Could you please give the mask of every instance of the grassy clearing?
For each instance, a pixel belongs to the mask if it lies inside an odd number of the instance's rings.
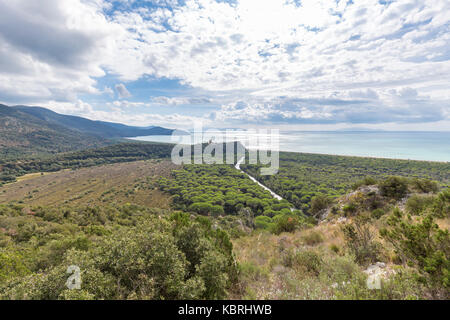
[[[237,260],[241,267],[240,280],[240,287],[232,292],[232,298],[249,299],[327,299],[333,296],[329,286],[333,283],[322,282],[317,278],[318,266],[313,265],[318,261],[323,259],[330,260],[341,257],[331,248],[338,247],[338,251],[342,251],[344,240],[339,224],[323,224],[307,230],[299,230],[293,233],[284,233],[277,235],[266,232],[261,232],[234,240],[234,250]],[[313,283],[317,292],[309,292]],[[352,262],[352,267],[358,268]]]
[[[74,170],[65,170],[52,173],[34,173],[21,177],[17,182],[3,186],[0,190],[0,203],[7,203],[12,201],[32,205],[80,205],[119,204],[131,203],[160,208],[169,208],[170,198],[155,188],[154,180],[162,176],[167,176],[174,167],[170,161],[148,160],[99,166]]]

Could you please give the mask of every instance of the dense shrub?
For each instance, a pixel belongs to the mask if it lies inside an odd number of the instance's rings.
[[[224,298],[229,287],[236,279],[237,272],[232,251],[232,245],[227,233],[218,228],[213,228],[209,219],[200,216],[194,219],[187,214],[177,213],[169,217],[156,217],[146,209],[134,206],[115,207],[120,217],[124,212],[133,223],[128,223],[121,219],[124,224],[116,222],[116,215],[105,215],[106,232],[96,232],[92,235],[92,226],[88,228],[71,224],[69,220],[74,219],[73,214],[69,214],[58,223],[46,221],[39,216],[23,217],[21,208],[3,210],[17,216],[10,217],[0,216],[0,225],[10,227],[24,219],[33,219],[36,225],[33,236],[23,236],[15,245],[28,254],[23,257],[8,247],[0,250],[0,299],[217,299]],[[71,265],[79,266],[82,272],[82,290],[77,294],[68,292],[65,284],[67,279],[66,268]],[[105,209],[94,208],[78,209],[79,214],[85,214],[93,210],[100,213]],[[70,229],[77,235],[64,234]],[[19,235],[26,230],[18,230]]]
[[[388,222],[389,226],[380,231],[381,235],[394,246],[397,254],[405,263],[418,268],[421,277],[421,281],[428,286],[435,297],[448,298],[450,283],[450,238],[449,231],[440,229],[437,224],[434,223],[433,216],[430,214],[416,222],[407,217],[399,210],[395,210]]]
[[[354,255],[357,263],[364,265],[372,263],[377,261],[380,253],[380,244],[374,240],[375,235],[370,229],[367,219],[363,218],[357,218],[353,224],[347,224],[342,227],[346,243],[347,248],[349,249],[350,253]]]
[[[281,215],[283,216],[277,218],[273,227],[272,232],[276,234],[279,234],[283,232],[292,232],[296,230],[300,227],[301,223],[299,217],[292,215]]]
[[[320,232],[316,231],[310,231],[303,236],[303,240],[307,245],[312,246],[316,245],[323,242],[324,241],[324,237],[323,236]]]
[[[384,215],[385,215],[385,211],[383,209],[379,208],[374,210],[371,212],[371,217],[375,219],[379,219],[380,218]]]
[[[268,230],[273,227],[272,219],[270,217],[266,216],[257,216],[254,221],[256,228]]]
[[[352,215],[357,212],[357,205],[353,202],[351,202],[343,206],[343,211],[346,217],[347,216]]]
[[[320,272],[323,262],[323,261],[319,254],[314,251],[310,250],[298,251],[293,257],[292,266],[294,268],[304,269],[308,272],[318,275]]]
[[[380,190],[382,195],[386,197],[397,199],[401,199],[407,194],[408,190],[408,184],[406,179],[401,177],[397,177],[393,176],[394,177],[389,177],[385,180],[380,183]]]
[[[12,250],[0,249],[0,284],[12,278],[27,275],[25,274],[31,273],[27,267],[24,263],[25,259],[21,253],[13,251]]]
[[[377,180],[374,178],[370,176],[368,176],[363,179],[358,181],[352,185],[352,189],[355,190],[362,186],[366,186],[373,185],[377,184]]]
[[[450,217],[450,189],[446,189],[437,195],[432,206],[432,212],[434,216],[441,218]]]
[[[407,212],[413,215],[418,215],[423,212],[426,208],[430,207],[433,203],[434,198],[432,196],[412,195],[413,196],[409,197],[406,203],[406,208]]]
[[[310,212],[314,215],[318,214],[319,213],[323,210],[327,208],[332,204],[333,200],[329,197],[326,195],[320,194],[318,195],[313,197],[311,201],[311,205]]]
[[[414,190],[418,192],[424,193],[428,193],[432,192],[434,193],[438,191],[439,190],[439,186],[437,182],[426,179],[421,179],[415,178],[411,180],[411,185]]]
[[[205,215],[210,213],[212,210],[213,206],[211,203],[207,202],[196,202],[189,206],[189,210],[190,210],[199,214]]]

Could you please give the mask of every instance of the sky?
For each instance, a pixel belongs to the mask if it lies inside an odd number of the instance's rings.
[[[361,128],[391,130],[431,130],[450,131],[450,1],[445,0],[124,0],[0,0],[0,104],[42,106],[61,113],[83,116],[87,118],[142,126],[159,125],[171,128],[189,129],[199,122],[210,128],[278,128],[282,130],[332,130],[350,128]]]

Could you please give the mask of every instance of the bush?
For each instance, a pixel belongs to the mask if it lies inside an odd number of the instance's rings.
[[[266,280],[269,276],[269,272],[264,268],[259,266],[253,262],[249,261],[243,261],[238,265],[239,271],[239,287],[237,288],[240,293],[245,295],[244,299],[250,298],[255,299],[257,298],[256,293],[249,287],[257,282]]]
[[[401,199],[407,194],[408,188],[407,180],[405,178],[393,176],[389,177],[380,184],[380,190],[382,195],[389,198],[400,199]]]
[[[298,252],[293,256],[292,265],[293,268],[301,268],[317,276],[320,272],[323,261],[321,257],[314,251],[310,250],[306,250]]]
[[[371,217],[375,219],[379,219],[380,218],[385,214],[385,211],[383,209],[379,208],[374,210],[371,213]]]
[[[413,215],[418,215],[422,213],[426,208],[431,206],[433,203],[434,198],[431,196],[413,195],[407,200],[406,204],[406,208],[407,212]]]
[[[347,204],[343,207],[344,215],[347,216],[352,215],[357,212],[357,207],[355,203],[351,202]]]
[[[62,292],[58,298],[60,300],[94,300],[94,295],[84,290],[71,290],[67,289]]]
[[[438,194],[433,203],[432,208],[433,215],[439,218],[441,218],[450,217],[450,189],[447,189]]]
[[[214,205],[212,206],[210,211],[211,215],[216,217],[224,214],[224,210],[222,206],[218,205]]]
[[[321,194],[319,194],[312,198],[310,212],[314,215],[315,215],[319,213],[323,210],[327,208],[332,204],[333,200],[329,197],[325,195]]]
[[[335,245],[337,244],[334,244],[330,245],[330,250],[333,252],[337,254],[339,254],[340,250],[339,246]]]
[[[437,182],[426,179],[421,179],[416,178],[412,179],[411,184],[412,188],[419,192],[426,193],[435,193],[439,190],[439,186]]]
[[[205,215],[209,214],[213,210],[213,206],[211,203],[205,202],[196,202],[198,203],[193,203],[193,204],[189,206],[189,210],[195,212],[199,214]]]
[[[61,225],[43,220],[46,209],[40,208],[39,215],[32,217],[16,215],[22,213],[20,208],[0,207],[0,213],[4,214],[14,210],[11,214],[15,218],[14,223],[32,226],[33,237],[23,236],[19,244],[27,254],[23,256],[16,254],[10,249],[0,249],[0,299],[222,299],[226,297],[226,290],[236,281],[237,271],[232,251],[232,244],[227,233],[218,228],[213,228],[209,218],[201,216],[192,219],[188,213],[175,213],[169,217],[161,215],[157,218],[145,209],[128,205],[111,211],[105,216],[106,224],[105,228],[82,227],[68,223]],[[78,293],[68,292],[65,283],[68,277],[66,270],[69,265],[79,266],[82,272],[82,288]],[[83,213],[104,213],[101,208],[91,207],[79,212],[71,211],[62,219],[84,222]],[[34,224],[21,222],[25,219],[33,219]],[[120,223],[110,224],[115,219],[119,219]],[[5,221],[0,214],[0,226]],[[88,238],[87,234],[95,234]]]
[[[289,215],[283,215],[277,219],[276,220],[275,224],[273,227],[272,232],[275,234],[279,234],[283,232],[292,232],[296,230],[300,227],[301,224],[299,219],[297,216]]]
[[[357,182],[352,185],[352,189],[355,190],[362,186],[376,185],[377,184],[377,180],[375,178],[368,176],[363,179]]]
[[[316,231],[311,231],[309,232],[303,236],[303,240],[307,245],[312,246],[316,245],[323,242],[324,241],[323,236],[320,232]]]
[[[354,255],[357,263],[364,265],[376,262],[380,253],[380,244],[374,241],[374,233],[370,230],[367,219],[363,218],[359,218],[355,220],[354,224],[348,224],[342,227],[346,243],[347,248],[349,249],[350,253]]]
[[[24,257],[18,253],[12,251],[0,250],[0,283],[4,282],[15,277],[27,275],[26,274],[30,273],[30,272],[24,262]]]
[[[261,229],[269,230],[272,226],[273,227],[272,219],[270,217],[266,216],[257,216],[254,221],[256,228]]]
[[[202,258],[200,264],[196,268],[196,276],[200,278],[204,284],[205,290],[203,297],[209,299],[223,299],[226,295],[226,289],[228,285],[229,275],[228,277],[227,262],[228,262],[226,258],[222,253],[215,251],[207,251]]]
[[[360,267],[354,260],[351,256],[337,256],[325,256],[323,262],[322,269],[321,267],[320,277],[327,281],[330,285],[334,284],[339,286],[343,284],[344,287],[348,282],[353,280],[358,277],[362,273]]]
[[[412,221],[410,217],[404,217],[404,214],[399,210],[395,210],[388,222],[389,226],[380,231],[381,236],[391,243],[394,247],[396,252],[405,264],[417,267],[421,277],[421,281],[428,286],[435,297],[439,297],[444,295],[448,298],[450,283],[450,238],[449,231],[440,229],[437,224],[434,223],[432,215],[428,215],[417,222]]]

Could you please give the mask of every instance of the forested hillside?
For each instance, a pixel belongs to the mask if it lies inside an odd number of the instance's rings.
[[[156,135],[170,135],[175,130],[163,128],[158,126],[139,127],[123,125],[124,124],[101,121],[95,121],[80,117],[60,114],[47,109],[40,107],[14,106],[13,109],[18,110],[49,123],[72,130],[105,138],[130,137]]]
[[[111,143],[99,136],[94,136],[67,128],[57,124],[51,123],[24,112],[0,104],[0,159],[22,157],[25,155],[37,155],[43,153],[57,153],[107,145]]]
[[[115,144],[114,138],[130,137],[154,135],[171,135],[174,130],[156,126],[140,127],[127,126],[122,124],[99,121],[94,121],[80,117],[59,114],[45,108],[20,106],[11,107],[0,104],[0,153],[1,159],[22,159],[26,157],[32,157],[86,149]],[[178,134],[185,134],[179,130]]]

